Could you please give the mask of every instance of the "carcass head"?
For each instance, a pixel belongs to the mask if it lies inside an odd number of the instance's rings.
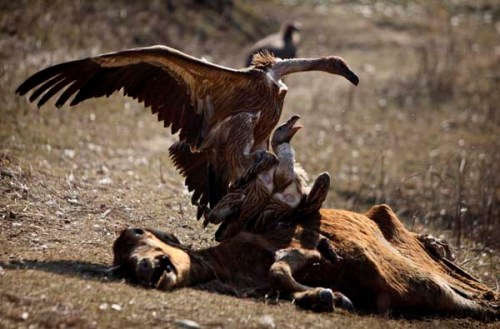
[[[114,273],[148,287],[156,288],[162,290],[170,290],[174,288],[184,286],[188,284],[189,279],[188,275],[191,263],[187,248],[183,247],[174,235],[160,231],[136,228],[130,228],[122,231],[120,235],[115,241],[113,245],[114,261]]]

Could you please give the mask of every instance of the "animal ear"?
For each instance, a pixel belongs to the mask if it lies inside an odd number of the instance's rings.
[[[180,241],[174,234],[161,231],[157,230],[150,230],[151,234],[152,233],[159,239],[163,242],[169,244],[176,244],[181,245],[181,243]]]

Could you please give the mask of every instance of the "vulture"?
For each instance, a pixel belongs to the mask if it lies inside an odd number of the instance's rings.
[[[209,204],[213,207],[226,192],[228,188],[254,159],[255,151],[267,150],[270,136],[279,120],[287,87],[281,80],[283,76],[296,72],[316,70],[343,76],[356,86],[359,80],[342,58],[335,56],[304,59],[279,59],[267,53],[256,54],[250,67],[238,70],[210,63],[166,46],[157,46],[130,49],[62,63],[44,69],[32,75],[17,88],[16,93],[22,96],[30,92],[29,101],[35,102],[39,108],[54,96],[58,109],[67,103],[72,106],[91,98],[109,96],[118,91],[141,102],[155,114],[173,134],[179,133],[179,144],[173,146],[170,151],[176,165],[186,176],[186,184],[193,193],[193,203]]]
[[[269,219],[281,218],[289,213],[291,209],[296,207],[302,199],[302,181],[295,173],[294,168],[295,162],[294,152],[290,144],[291,139],[302,126],[296,124],[300,116],[295,115],[277,128],[273,134],[271,143],[273,151],[277,157],[276,165],[271,166],[271,161],[266,162],[270,165],[264,166],[258,162],[253,167],[253,174],[246,174],[244,179],[238,180],[231,189],[209,213],[206,222],[222,223],[216,233],[216,240],[220,241],[231,236],[243,229],[251,231],[257,231],[261,229],[268,223]],[[274,204],[273,200],[278,193],[282,198],[277,196],[279,205],[286,204],[272,213],[264,211]]]
[[[298,38],[296,35],[301,28],[301,24],[297,22],[289,22],[282,25],[279,32],[268,36],[256,42],[250,49],[246,58],[245,66],[250,66],[252,63],[252,59],[254,54],[264,51],[268,52],[279,58],[295,58]]]
[[[274,175],[272,194],[265,208],[260,212],[258,222],[266,223],[270,220],[278,220],[287,216],[299,205],[303,197],[306,193],[305,181],[307,176],[303,169],[295,163],[295,151],[290,143],[292,137],[303,126],[295,124],[300,117],[296,115],[291,117],[289,121],[293,126],[289,129],[286,124],[278,127],[274,133],[271,145],[273,151],[279,159],[279,164],[276,168]],[[277,135],[282,135],[283,137],[274,138]],[[263,226],[263,224],[257,224],[257,226]]]
[[[263,210],[267,203],[271,195],[270,191],[272,188],[273,179],[272,175],[279,161],[272,153],[266,152],[261,152],[262,156],[257,158],[247,171],[249,173],[236,181],[232,186],[230,191],[217,204],[214,208],[205,214],[205,226],[209,223],[221,224],[215,234],[216,241],[220,241],[233,235],[244,229],[253,231],[248,226],[252,219],[258,216],[259,212]]]
[[[301,167],[296,166],[295,157],[295,152],[290,143],[291,139],[297,131],[301,129],[302,125],[296,125],[296,123],[301,117],[297,115],[293,115],[285,124],[278,127],[274,133],[271,145],[273,151],[279,159],[279,164],[276,169],[274,176],[273,197],[293,207],[297,206],[300,201],[302,191],[305,183],[301,176],[303,171]]]

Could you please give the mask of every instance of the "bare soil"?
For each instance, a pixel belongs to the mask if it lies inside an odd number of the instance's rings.
[[[325,315],[301,311],[288,302],[239,298],[196,287],[166,293],[145,289],[110,279],[105,273],[112,261],[111,245],[121,229],[132,226],[155,228],[175,233],[183,242],[197,248],[213,245],[214,228],[197,223],[189,195],[167,155],[168,146],[177,139],[139,104],[118,94],[107,99],[90,100],[76,107],[57,110],[52,103],[40,110],[14,94],[15,88],[30,75],[50,64],[130,47],[165,44],[228,66],[240,67],[244,60],[244,48],[261,36],[275,31],[282,20],[297,19],[303,24],[301,56],[336,54],[345,57],[362,79],[359,88],[350,87],[346,81],[323,74],[311,73],[286,78],[289,90],[283,116],[299,113],[305,128],[294,140],[299,161],[312,176],[326,170],[332,174],[333,186],[326,206],[363,211],[376,202],[388,202],[414,231],[428,231],[451,239],[458,246],[458,262],[495,289],[500,278],[498,261],[500,184],[498,176],[500,120],[488,106],[499,98],[487,88],[498,78],[498,5],[495,1],[452,2],[464,30],[481,31],[477,40],[484,75],[471,82],[453,81],[451,86],[458,91],[481,86],[483,95],[474,111],[456,94],[443,93],[443,101],[435,105],[428,95],[415,95],[414,89],[431,87],[411,84],[423,66],[417,54],[423,43],[441,36],[440,17],[421,15],[422,2],[399,1],[373,2],[234,1],[235,6],[221,13],[196,1],[172,1],[176,8],[171,12],[167,1],[19,1],[0,3],[0,328],[96,328],[133,327],[186,328],[190,319],[204,328],[498,328],[498,323],[484,323],[468,319],[431,318],[407,319],[392,316],[351,314],[341,311]],[[481,214],[479,225],[467,218],[467,213]],[[461,218],[461,230],[456,229],[457,212]]]

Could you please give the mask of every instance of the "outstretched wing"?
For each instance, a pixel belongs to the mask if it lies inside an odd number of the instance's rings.
[[[230,106],[231,96],[228,91],[251,82],[252,73],[248,70],[235,70],[209,63],[165,46],[148,47],[132,49],[64,63],[47,68],[33,75],[18,87],[16,93],[23,95],[32,90],[29,100],[40,107],[56,94],[63,90],[55,103],[57,107],[61,107],[71,99],[70,107],[90,98],[108,96],[122,89],[124,94],[144,103],[145,107],[151,107],[153,113],[157,114],[159,120],[164,122],[165,127],[171,126],[172,133],[180,132],[180,139],[185,141],[194,149],[201,143],[210,124],[224,117],[235,108]]]
[[[207,176],[208,174],[208,160],[205,152],[193,153],[187,143],[180,141],[170,146],[169,151],[170,156],[175,166],[185,178],[185,184],[189,192],[193,191],[192,200],[192,204],[204,205],[208,204],[209,199],[208,182]]]

